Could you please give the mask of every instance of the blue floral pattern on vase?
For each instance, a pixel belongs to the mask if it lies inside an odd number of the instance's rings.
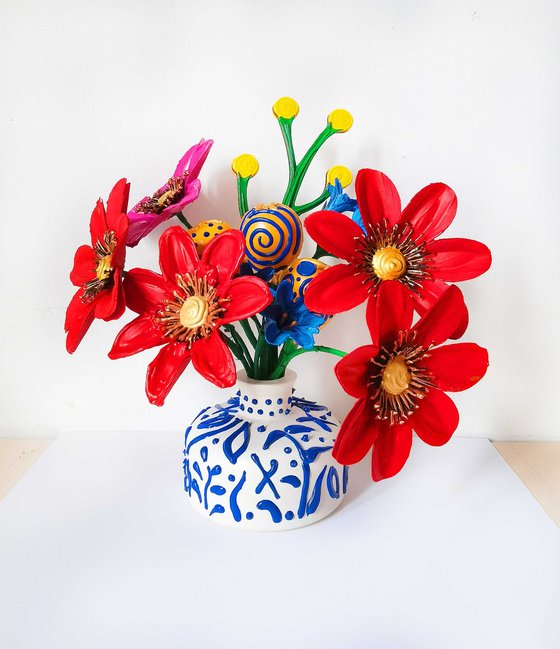
[[[340,425],[327,407],[293,396],[290,383],[288,393],[274,393],[273,385],[266,385],[264,394],[255,394],[248,385],[240,381],[240,390],[227,403],[205,408],[199,413],[185,433],[184,465],[184,488],[194,506],[202,513],[219,523],[260,530],[271,530],[298,527],[320,520],[338,506],[347,488],[348,468],[338,464],[332,456],[331,451]],[[265,383],[286,383],[282,380]]]

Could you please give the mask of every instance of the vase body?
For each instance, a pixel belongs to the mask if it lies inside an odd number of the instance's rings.
[[[348,468],[336,463],[331,453],[340,425],[327,407],[306,400],[295,395],[293,389],[296,374],[288,369],[284,378],[273,381],[257,381],[247,378],[245,372],[238,372],[237,393],[225,403],[202,409],[185,433],[184,465],[184,488],[191,503],[201,514],[220,524],[261,531],[292,529],[313,523],[328,515],[339,505],[346,491]]]

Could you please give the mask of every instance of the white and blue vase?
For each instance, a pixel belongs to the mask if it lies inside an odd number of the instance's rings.
[[[238,373],[237,393],[225,403],[203,409],[186,430],[184,456],[184,488],[191,503],[202,514],[219,524],[252,530],[269,531],[292,529],[319,521],[338,507],[347,489],[348,468],[337,463],[331,453],[340,424],[327,407],[300,398],[294,394],[295,373],[287,369],[284,378],[271,381],[250,380],[244,371]]]

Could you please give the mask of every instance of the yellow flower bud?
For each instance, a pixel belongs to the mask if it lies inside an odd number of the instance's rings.
[[[250,154],[241,154],[234,159],[231,166],[233,171],[235,173],[243,178],[250,178],[256,175],[259,169],[259,164],[256,158]]]
[[[337,165],[329,169],[326,175],[327,183],[330,185],[334,185],[337,178],[339,180],[343,188],[347,187],[351,184],[352,180],[352,172],[346,167],[341,165]]]
[[[276,101],[272,108],[274,114],[276,118],[293,119],[298,115],[299,111],[299,106],[297,102],[293,99],[289,97],[282,97]]]
[[[327,120],[334,130],[340,132],[344,132],[348,131],[351,127],[353,123],[353,117],[347,110],[343,109],[334,109],[328,116]]]

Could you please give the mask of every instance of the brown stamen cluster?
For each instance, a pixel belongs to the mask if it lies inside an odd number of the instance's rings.
[[[175,202],[182,195],[184,190],[185,180],[188,175],[186,170],[181,177],[171,177],[163,188],[154,193],[152,197],[144,199],[135,209],[138,212],[159,214],[167,207]]]
[[[370,370],[368,380],[368,389],[369,397],[377,417],[382,420],[390,419],[390,424],[403,423],[414,411],[419,406],[418,401],[424,398],[434,384],[422,361],[429,356],[428,350],[414,342],[414,335],[406,332],[401,332],[390,351],[383,347],[377,356],[370,361]]]
[[[365,238],[360,239],[361,244],[357,254],[356,263],[360,273],[365,274],[368,279],[363,281],[371,283],[371,291],[375,291],[384,280],[397,280],[404,284],[413,291],[418,292],[421,287],[422,280],[430,278],[429,267],[429,256],[425,250],[425,245],[416,241],[414,237],[414,229],[409,223],[396,224],[390,229],[386,218],[380,223],[368,227],[368,232]]]
[[[93,249],[96,260],[95,277],[84,284],[84,292],[82,299],[84,302],[93,300],[99,292],[112,286],[114,269],[112,265],[112,256],[116,247],[117,243],[116,235],[114,231],[106,231],[103,236],[103,240],[98,240]]]
[[[173,299],[168,300],[156,314],[156,322],[162,326],[165,336],[191,346],[193,342],[199,339],[208,337],[215,329],[217,320],[222,316],[225,310],[224,304],[228,302],[230,298],[219,298],[217,288],[210,284],[206,276],[199,278],[196,274],[176,275],[177,287],[173,294]]]

